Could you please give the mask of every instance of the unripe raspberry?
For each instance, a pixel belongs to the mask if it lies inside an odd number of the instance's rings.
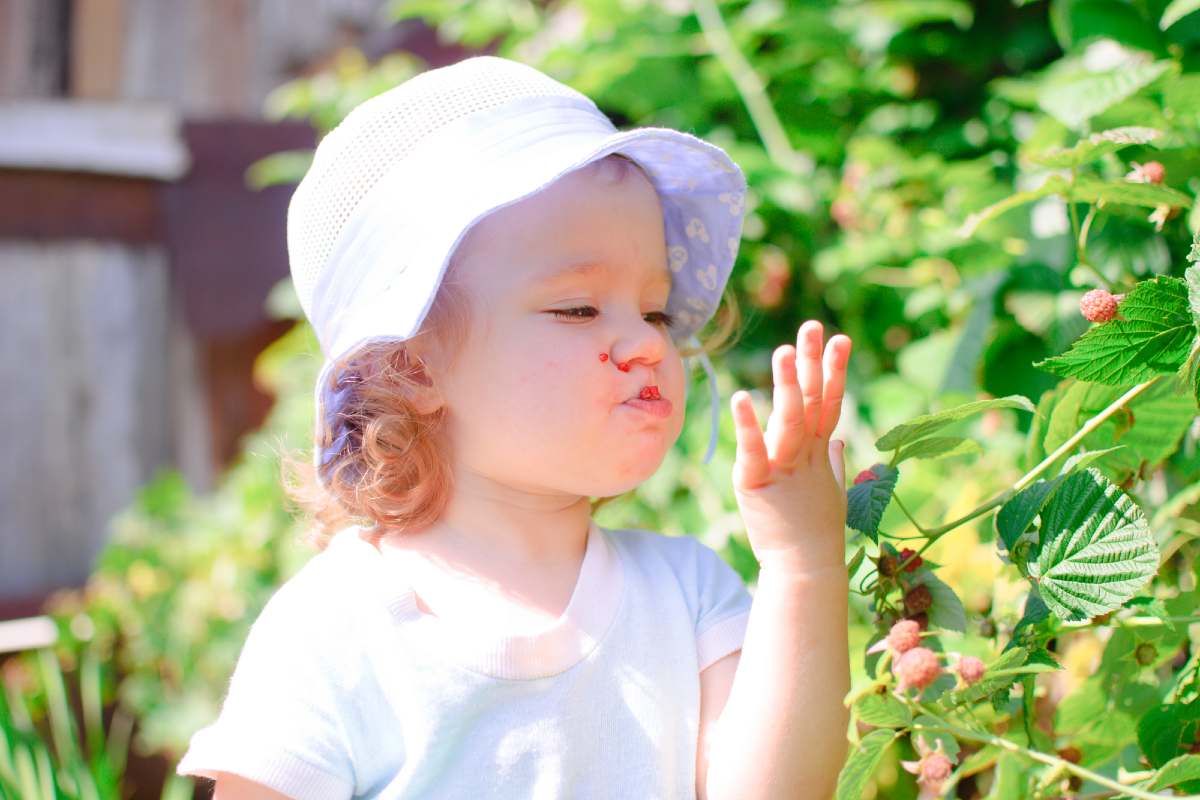
[[[1158,655],[1158,651],[1152,643],[1144,642],[1137,646],[1135,650],[1135,658],[1138,664],[1142,666],[1146,666],[1154,662]]]
[[[920,772],[917,781],[935,790],[940,789],[941,785],[950,775],[953,770],[953,764],[947,756],[939,752],[931,752],[921,759]]]
[[[1154,161],[1143,164],[1132,162],[1133,168],[1125,177],[1127,181],[1157,184],[1161,184],[1165,177],[1165,168],[1160,162]]]
[[[898,688],[902,691],[911,686],[919,690],[924,688],[934,681],[941,673],[942,669],[936,653],[928,648],[919,646],[913,648],[902,654],[892,670],[898,678]]]
[[[1105,322],[1112,319],[1117,313],[1119,300],[1123,298],[1125,294],[1115,295],[1104,289],[1093,289],[1082,296],[1079,305],[1080,311],[1085,318],[1093,322]]]
[[[855,478],[852,484],[857,485],[869,480],[877,480],[878,476],[870,469],[863,469]]]
[[[920,566],[923,562],[922,558],[918,555],[905,567],[905,571],[912,572]],[[911,556],[915,555],[915,551],[909,548],[905,548],[900,551],[900,561],[902,562]]]
[[[960,676],[966,685],[974,684],[984,676],[986,668],[982,660],[974,656],[966,655],[959,660],[957,667]]]
[[[923,584],[919,584],[909,590],[904,596],[904,604],[906,611],[910,614],[916,614],[929,609],[932,604],[932,596],[928,587]]]
[[[887,638],[890,647],[898,656],[920,645],[920,628],[917,622],[905,619],[897,622],[892,626]]]

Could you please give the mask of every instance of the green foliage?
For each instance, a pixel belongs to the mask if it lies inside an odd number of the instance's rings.
[[[770,386],[770,352],[806,318],[819,317],[856,342],[844,425],[848,478],[868,463],[878,477],[847,487],[852,613],[852,641],[870,650],[902,616],[904,594],[923,584],[931,596],[923,641],[949,669],[916,698],[892,692],[887,656],[868,652],[851,666],[870,686],[851,707],[856,723],[875,728],[856,738],[838,783],[838,796],[912,797],[883,760],[938,743],[956,762],[954,781],[969,773],[991,782],[990,798],[1198,789],[1190,711],[1200,699],[1199,661],[1186,632],[1198,601],[1200,342],[1200,16],[1192,0],[1152,3],[1094,0],[974,4],[959,2],[834,2],[830,4],[625,2],[537,4],[522,0],[405,2],[391,4],[394,17],[424,20],[442,40],[525,61],[587,94],[620,126],[664,125],[690,131],[726,147],[750,179],[745,233],[730,286],[748,315],[738,346],[718,360],[720,390]],[[282,502],[271,442],[308,446],[317,348],[302,323],[259,362],[259,376],[279,397],[276,411],[211,497],[193,497],[176,475],[163,475],[119,518],[88,589],[57,607],[66,659],[92,650],[120,672],[115,701],[137,719],[143,748],[178,756],[190,733],[213,717],[247,628],[271,592],[309,557]],[[733,430],[726,414],[714,462],[699,466],[709,436],[705,393],[692,390],[684,432],[658,472],[630,497],[602,509],[599,522],[705,536],[751,582],[758,565],[730,510]],[[347,48],[326,73],[290,83],[271,94],[269,114],[308,118],[324,133],[361,101],[426,68],[410,55],[373,62]],[[901,536],[919,551],[972,525],[995,537],[1004,580],[1022,588],[982,613],[966,577],[976,565],[933,561],[883,574]],[[289,152],[259,162],[247,179],[260,186],[297,180],[312,154]],[[1104,655],[1094,676],[1073,686],[1062,649],[1071,638],[1099,641]],[[1078,312],[1079,295],[1094,287],[1125,294],[1116,320],[1091,326]],[[1053,710],[1056,737],[1050,740],[1035,717],[1049,679],[1072,688]],[[963,686],[949,670],[968,651],[988,664],[983,680]],[[1134,165],[1161,163],[1163,183],[1136,181]],[[299,313],[285,286],[270,301],[282,317]],[[1113,787],[1112,775],[1155,771]],[[37,775],[32,749],[22,770]]]

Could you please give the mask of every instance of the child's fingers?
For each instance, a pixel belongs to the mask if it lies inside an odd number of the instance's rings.
[[[740,487],[753,488],[766,483],[769,476],[770,468],[766,446],[749,393],[740,389],[731,396],[731,410],[734,421],[737,449],[733,471],[734,483]]]
[[[831,436],[839,421],[845,388],[846,369],[853,341],[842,333],[831,338],[824,355],[826,382],[821,414],[821,420],[818,432],[819,436]]]
[[[797,376],[796,350],[787,344],[776,349],[772,356],[774,380],[773,408],[767,426],[765,437],[769,455],[779,465],[790,466],[795,462],[805,437],[805,411]]]
[[[823,338],[823,327],[819,320],[809,320],[800,326],[797,338],[798,363],[797,368],[803,401],[805,431],[810,435],[819,435],[822,412],[823,384],[821,359]]]

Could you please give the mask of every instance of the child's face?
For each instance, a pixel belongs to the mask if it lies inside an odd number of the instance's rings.
[[[685,406],[683,364],[662,317],[671,285],[661,208],[653,185],[633,168],[619,184],[609,173],[572,172],[537,194],[490,214],[471,230],[460,246],[460,280],[472,299],[474,323],[449,374],[435,372],[460,467],[517,488],[543,493],[547,490],[582,496],[609,496],[628,491],[653,474],[681,431]],[[661,418],[623,403],[653,384],[673,408]],[[582,261],[594,261],[613,271],[543,282],[541,278]],[[551,312],[590,307],[561,317]],[[629,371],[619,371],[616,361],[629,361]]]

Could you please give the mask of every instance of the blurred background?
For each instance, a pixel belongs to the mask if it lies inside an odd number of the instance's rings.
[[[730,285],[744,311],[740,341],[714,360],[722,398],[751,387],[763,422],[770,410],[770,352],[810,316],[855,341],[839,438],[845,438],[848,479],[878,460],[875,438],[914,415],[973,399],[1021,394],[1036,402],[1060,380],[1031,363],[1062,351],[1090,325],[1078,312],[1079,296],[1097,286],[1117,291],[1157,274],[1181,276],[1200,212],[1117,204],[1091,222],[1086,255],[1079,252],[1077,210],[1048,194],[964,233],[967,215],[1040,183],[1054,171],[1025,157],[1102,130],[1131,125],[1156,127],[1164,137],[1108,156],[1096,169],[1118,179],[1143,160],[1162,163],[1167,185],[1193,198],[1200,192],[1200,13],[1187,0],[873,0],[810,2],[766,0],[0,0],[0,428],[7,436],[0,464],[0,730],[11,719],[9,759],[0,758],[0,798],[8,776],[61,782],[46,796],[203,797],[208,791],[171,774],[192,733],[214,718],[248,627],[273,591],[313,555],[279,485],[279,452],[311,448],[311,395],[320,355],[290,286],[285,237],[286,204],[320,137],[361,101],[423,71],[486,52],[524,61],[591,96],[619,128],[660,125],[688,131],[725,147],[749,177],[745,234]],[[696,374],[684,433],[659,472],[630,499],[602,508],[598,522],[702,537],[754,585],[755,570],[729,486],[735,439],[726,406],[716,458],[701,463],[708,439],[707,391]],[[960,516],[1030,468],[1029,414],[993,410],[962,428],[987,445],[908,465],[899,492],[909,513],[930,523]],[[1023,581],[998,559],[987,521],[943,538],[926,554],[962,598],[968,624],[962,651],[986,655],[994,637],[1017,621]],[[1172,477],[1147,495],[1200,479],[1193,410],[1166,421],[1155,454],[1112,467],[1130,487],[1169,457]],[[851,594],[851,659],[857,686],[876,619],[865,594]],[[916,797],[912,777],[887,759],[871,796]],[[1091,636],[1071,658],[1062,693],[1095,668],[1104,641]],[[897,539],[917,532],[893,503],[880,528]],[[958,796],[985,797],[968,778]],[[848,534],[848,556],[865,540]]]

